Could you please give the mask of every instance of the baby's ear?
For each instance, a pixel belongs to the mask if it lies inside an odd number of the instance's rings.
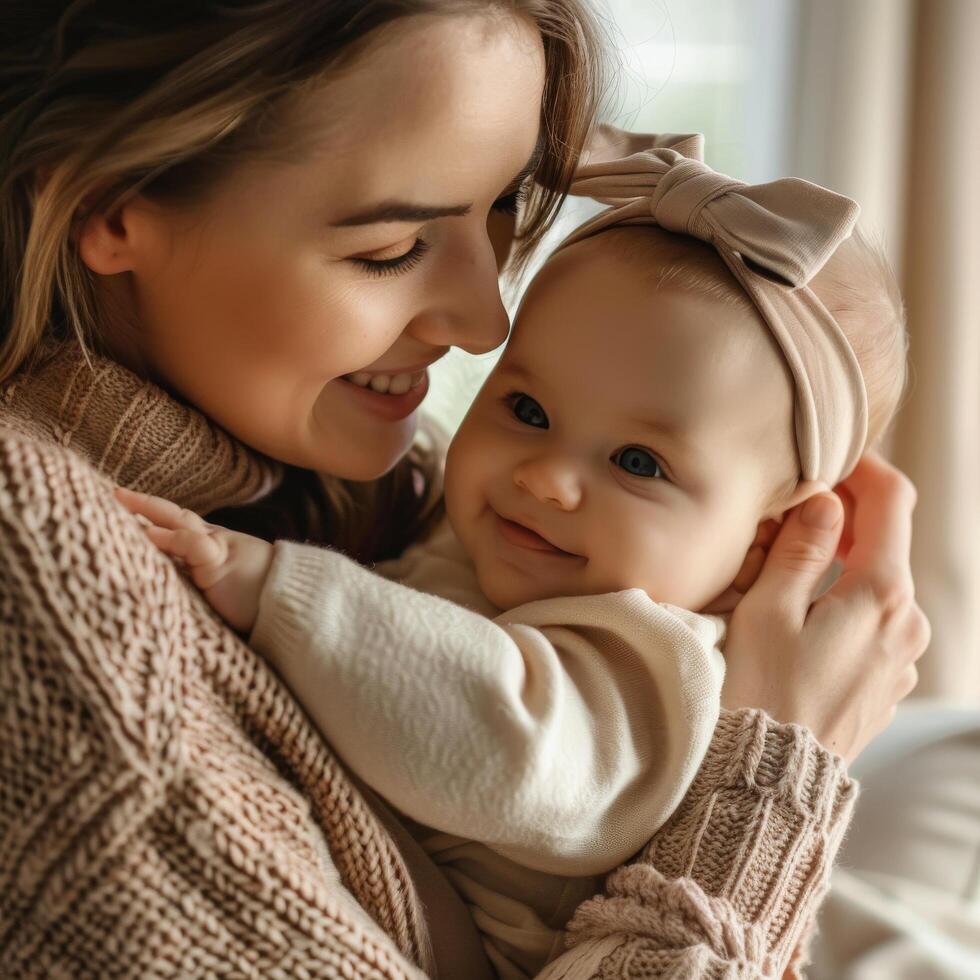
[[[766,517],[781,523],[786,513],[816,494],[828,491],[830,489],[823,481],[805,480],[800,480],[789,494],[774,503],[772,511]]]
[[[742,564],[732,583],[731,588],[742,595],[750,588],[760,574],[770,547],[779,532],[780,522],[776,519],[764,519],[759,523],[755,537],[747,551]]]

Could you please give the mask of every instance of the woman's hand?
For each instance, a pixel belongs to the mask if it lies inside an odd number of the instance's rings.
[[[734,610],[726,647],[727,673],[722,696],[725,708],[761,707],[777,720],[805,725],[827,747],[849,762],[892,721],[897,703],[911,692],[918,680],[915,662],[927,647],[930,636],[929,622],[915,601],[910,567],[911,517],[915,502],[915,488],[900,472],[876,454],[868,454],[838,490],[854,511],[846,533],[842,498],[833,493],[817,494],[787,516],[756,580]],[[838,552],[843,560],[843,572],[832,587],[814,602],[816,590]]]
[[[245,633],[251,631],[258,613],[259,600],[272,560],[273,546],[266,541],[207,523],[200,516],[165,499],[117,487],[115,496],[127,510],[146,519],[144,531],[153,544],[184,566],[194,583],[212,606],[231,627]]]

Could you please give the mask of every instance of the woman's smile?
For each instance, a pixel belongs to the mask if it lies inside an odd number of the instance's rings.
[[[410,376],[411,382],[407,390],[396,392],[389,390],[376,390],[373,382],[368,387],[354,380],[358,375],[339,378],[337,381],[357,405],[388,420],[395,421],[406,418],[416,410],[424,399],[429,389],[429,381],[428,372],[424,370]],[[384,375],[375,376],[387,381],[390,376]],[[407,375],[395,375],[396,381]]]

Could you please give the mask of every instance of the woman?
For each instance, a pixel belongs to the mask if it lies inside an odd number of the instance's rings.
[[[595,28],[580,0],[265,1],[218,4],[35,3],[16,18],[3,58],[0,320],[0,682],[3,692],[0,810],[0,965],[16,976],[489,976],[465,909],[379,800],[354,786],[267,668],[213,616],[112,500],[112,482],[169,497],[203,514],[232,506],[239,525],[330,541],[368,559],[396,552],[423,525],[425,460],[409,454],[429,365],[453,346],[488,352],[506,336],[496,277],[528,178],[517,261],[538,241],[567,186],[599,98]],[[844,522],[839,498],[826,493],[789,518],[732,620],[723,716],[700,774],[671,822],[572,921],[573,947],[545,971],[552,979],[679,971],[689,976],[777,974],[789,959],[817,906],[855,794],[844,769],[912,687],[929,628],[912,598],[907,552],[913,491],[896,471],[872,458],[846,484],[856,509],[844,576],[826,598],[809,601],[837,549]]]

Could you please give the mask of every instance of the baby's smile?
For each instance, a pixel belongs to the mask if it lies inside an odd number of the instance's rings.
[[[525,522],[519,522],[506,518],[495,512],[496,519],[500,535],[508,542],[516,547],[562,558],[579,558],[584,557],[560,548],[546,537],[532,528]]]
[[[735,579],[779,486],[798,472],[792,424],[792,390],[778,353],[755,311],[694,290],[665,286],[611,249],[607,234],[561,251],[533,281],[519,313],[508,345],[460,427],[447,458],[445,490],[447,512],[457,537],[472,559],[484,595],[502,610],[542,598],[642,589],[655,600],[694,610],[703,609]]]

